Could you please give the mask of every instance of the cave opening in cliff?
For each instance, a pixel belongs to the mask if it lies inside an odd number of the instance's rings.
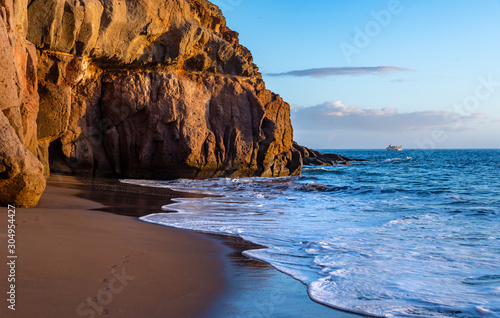
[[[51,142],[49,146],[49,160],[50,172],[63,173],[68,173],[72,172],[70,168],[66,163],[65,156],[62,149],[62,143],[60,138]]]
[[[80,159],[78,159],[74,156],[68,156],[64,153],[63,148],[63,144],[60,137],[50,143],[49,148],[49,155],[48,153],[50,172],[53,173],[74,174],[78,174],[91,175],[94,177],[98,168],[98,161],[94,159],[94,163],[90,163]]]

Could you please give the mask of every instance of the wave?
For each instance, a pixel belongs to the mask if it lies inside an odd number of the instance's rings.
[[[318,174],[335,174],[340,175],[345,174],[345,172],[342,168],[334,167],[329,168],[325,167],[305,166],[304,167],[302,171],[303,171],[303,173],[307,174],[307,175],[311,173]]]
[[[381,162],[383,163],[397,163],[413,161],[414,160],[410,157],[405,157],[407,158],[396,158],[386,159]]]
[[[197,180],[181,179],[173,181],[130,180],[121,180],[122,182],[151,187],[159,187],[168,188],[175,191],[211,195],[220,195],[221,192],[230,191],[235,195],[247,195],[252,196],[255,191],[261,191],[266,188],[268,194],[273,194],[280,195],[284,192],[292,193],[295,192],[333,192],[343,194],[381,194],[404,193],[409,191],[402,188],[386,188],[378,186],[340,186],[329,184],[321,183],[321,179],[316,177],[312,178],[304,177],[285,177],[268,179],[264,178],[225,178],[201,180]]]
[[[500,286],[500,274],[498,275],[486,275],[475,278],[468,278],[463,281],[464,284],[473,285],[495,285]]]

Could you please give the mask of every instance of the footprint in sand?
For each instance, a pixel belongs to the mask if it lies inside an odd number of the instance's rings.
[[[109,312],[107,309],[103,309],[101,313],[100,311],[100,315],[108,315],[109,313]]]

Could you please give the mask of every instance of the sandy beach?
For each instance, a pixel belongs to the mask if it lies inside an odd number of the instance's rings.
[[[60,186],[78,186],[80,182],[71,177],[52,176],[38,206],[31,209],[16,209],[16,302],[15,311],[9,310],[5,299],[0,307],[0,317],[96,317],[103,315],[114,317],[199,317],[205,314],[209,306],[225,288],[223,253],[224,249],[218,242],[200,234],[143,223],[134,218],[91,210],[106,208],[100,204],[71,195],[82,191]],[[0,208],[1,247],[6,259],[7,249],[7,208]],[[1,270],[3,296],[7,291],[8,267],[4,265]],[[134,194],[126,193],[129,198]]]

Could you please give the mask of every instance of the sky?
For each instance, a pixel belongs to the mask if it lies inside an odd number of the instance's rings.
[[[230,28],[240,33],[240,43],[250,49],[269,89],[278,94],[291,105],[291,114],[295,140],[308,147],[324,149],[384,149],[389,143],[401,145],[405,148],[500,148],[500,0],[471,1],[467,0],[359,0],[355,1],[319,0],[213,0],[222,10]]]

